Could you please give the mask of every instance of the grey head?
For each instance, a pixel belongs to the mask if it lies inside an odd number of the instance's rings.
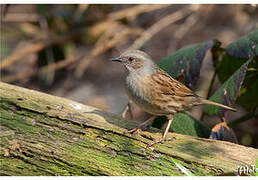
[[[127,71],[127,73],[132,74],[130,73],[136,74],[134,73],[141,75],[147,75],[155,73],[157,65],[153,62],[150,56],[144,52],[139,50],[128,50],[120,55],[118,58],[112,58],[112,61],[121,62],[125,67]]]

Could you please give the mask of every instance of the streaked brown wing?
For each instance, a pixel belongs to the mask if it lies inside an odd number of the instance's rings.
[[[169,94],[183,97],[188,96],[195,96],[193,92],[183,84],[178,81],[174,79],[168,74],[164,71],[162,69],[158,68],[156,74],[151,75],[151,81],[153,81],[152,84],[157,87],[155,88],[156,90],[158,85],[159,87],[158,89],[162,92],[160,93],[165,94],[169,95]]]

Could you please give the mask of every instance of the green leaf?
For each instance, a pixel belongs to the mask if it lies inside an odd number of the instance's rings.
[[[258,29],[255,30],[247,35],[242,37],[236,41],[231,43],[225,49],[226,54],[224,55],[222,60],[221,63],[216,63],[217,67],[217,72],[220,80],[223,82],[227,79],[244,63],[251,57],[258,56]],[[258,62],[254,60],[250,65],[250,67],[258,69]]]
[[[171,126],[174,132],[181,134],[183,134],[193,136],[206,138],[209,137],[210,131],[210,129],[202,123],[187,113],[179,113],[174,115],[174,119]]]
[[[256,176],[258,176],[258,156],[256,159]]]
[[[246,79],[245,79],[241,89],[240,92],[240,94],[237,100],[237,102],[247,109],[248,111],[253,112],[258,106],[258,70],[258,68],[256,73],[255,73],[247,71],[246,74]],[[249,67],[251,68],[250,65]]]
[[[246,63],[241,66],[228,80],[214,93],[215,94],[208,99],[211,100],[211,101],[219,103],[228,105],[227,102],[226,102],[228,98],[228,100],[231,104],[229,104],[229,105],[233,104],[235,101],[239,92],[241,86],[245,77],[246,72],[248,67],[248,65],[252,59],[249,59]],[[214,115],[219,113],[221,108],[216,106],[208,105],[206,105],[204,109],[204,112],[210,115]],[[225,89],[227,93],[225,99],[224,91]],[[224,109],[221,111],[225,111]]]
[[[185,175],[190,176],[194,176],[194,174],[190,171],[187,169],[176,160],[177,159],[172,158],[172,160],[174,163]]]
[[[217,67],[217,70],[216,70],[218,74],[219,80],[224,83],[230,76],[244,64],[247,60],[248,59],[241,59],[233,57],[227,54],[225,54],[222,60]]]
[[[214,46],[216,42],[215,40],[211,40],[211,41],[204,42],[187,46],[181,49],[170,55],[158,62],[159,66],[173,77],[176,78],[182,75],[184,76],[184,84],[190,88],[193,89],[195,86],[199,77],[200,71],[202,64],[204,58],[207,51]]]
[[[196,119],[187,113],[179,113],[174,115],[174,119],[172,122],[171,127],[174,133],[175,132],[181,134],[183,134],[193,136],[206,138],[209,137],[210,133],[210,129],[201,122]],[[161,123],[159,122],[165,123],[163,122],[167,120],[167,118],[166,116],[162,116],[156,118],[153,124],[153,126],[157,127],[157,124]]]
[[[237,102],[247,109],[250,112],[254,110],[258,105],[258,49],[258,29],[255,30],[247,35],[242,37],[236,41],[228,45],[225,50],[225,56],[224,54],[221,62],[216,62],[216,67],[217,65],[216,71],[218,75],[220,81],[224,82],[243,64],[247,61],[250,56],[254,56],[253,61],[249,65],[249,69],[246,73],[246,77],[241,88],[239,98],[238,96]]]
[[[227,54],[228,54],[234,57],[241,58],[246,58],[246,59],[254,56],[258,56],[258,29],[257,27],[254,31],[242,37],[235,42],[232,43],[227,46],[225,50],[226,50]]]

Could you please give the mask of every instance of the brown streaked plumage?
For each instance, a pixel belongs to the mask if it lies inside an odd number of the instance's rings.
[[[168,74],[157,66],[151,59],[150,56],[143,52],[138,50],[131,50],[127,51],[117,58],[113,58],[112,60],[122,62],[126,69],[126,74],[127,72],[125,83],[127,93],[129,97],[132,101],[138,105],[145,111],[156,116],[163,115],[167,115],[169,119],[169,122],[161,140],[153,143],[152,145],[161,142],[163,143],[166,139],[166,135],[170,127],[174,114],[187,110],[196,105],[204,104],[208,104],[217,106],[234,111],[236,111],[236,109],[220,104],[202,98],[195,94],[188,88],[183,84],[174,79]],[[134,132],[140,128],[148,122],[154,119],[153,117],[143,123],[139,126],[127,132]]]

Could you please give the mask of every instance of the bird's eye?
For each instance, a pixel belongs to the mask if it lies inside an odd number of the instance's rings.
[[[134,60],[132,59],[134,58],[130,57],[127,59],[131,62]]]

